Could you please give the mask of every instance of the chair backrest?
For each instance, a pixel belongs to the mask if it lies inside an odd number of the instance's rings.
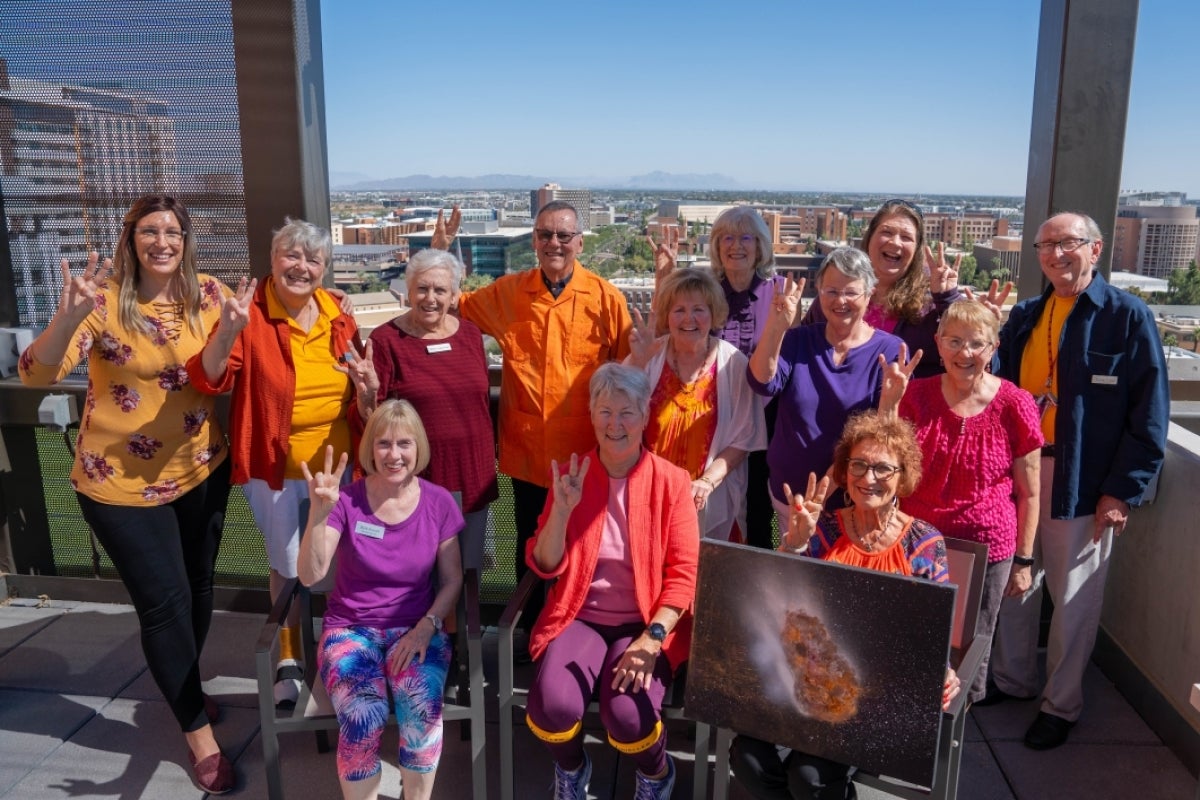
[[[986,572],[988,547],[984,544],[945,536],[950,582],[958,587],[955,602],[952,636],[952,646],[956,651],[965,648],[975,634]]]

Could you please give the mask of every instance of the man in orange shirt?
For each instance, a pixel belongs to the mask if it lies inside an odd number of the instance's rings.
[[[528,570],[523,560],[526,542],[533,534],[548,494],[551,458],[563,462],[573,453],[585,453],[596,444],[589,414],[588,382],[596,368],[610,360],[622,360],[627,354],[631,320],[625,296],[608,282],[581,266],[576,256],[584,249],[576,211],[570,204],[558,200],[541,207],[535,222],[533,246],[540,268],[501,277],[488,286],[460,297],[460,315],[497,340],[503,352],[499,432],[500,470],[512,478],[517,542],[516,571],[518,579]],[[542,605],[537,599],[526,612],[533,621]]]

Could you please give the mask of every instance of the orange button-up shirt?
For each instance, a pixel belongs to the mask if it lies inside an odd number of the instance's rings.
[[[550,459],[566,460],[572,452],[583,455],[596,445],[590,418],[588,383],[595,370],[606,361],[623,359],[627,355],[631,319],[624,295],[608,282],[587,270],[576,260],[573,275],[558,298],[554,298],[544,284],[540,268],[501,277],[488,286],[460,297],[460,314],[497,340],[503,352],[499,431],[500,470],[511,477],[545,487],[550,485]]]

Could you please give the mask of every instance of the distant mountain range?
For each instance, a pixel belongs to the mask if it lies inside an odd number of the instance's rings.
[[[330,191],[412,190],[473,190],[536,189],[549,182],[557,183],[566,188],[587,187],[601,189],[673,189],[680,190],[735,189],[743,188],[732,178],[719,174],[676,174],[658,171],[634,176],[625,179],[565,177],[542,177],[526,175],[492,174],[471,177],[416,175],[383,179],[374,179],[360,173],[334,172],[330,174]]]

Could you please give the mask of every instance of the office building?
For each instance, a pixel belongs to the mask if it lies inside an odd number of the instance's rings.
[[[540,209],[547,204],[554,201],[564,201],[570,204],[576,211],[578,217],[580,231],[587,231],[591,229],[591,219],[590,215],[591,201],[591,191],[584,189],[565,189],[555,183],[546,183],[542,188],[530,191],[530,217],[535,220]]]
[[[1187,268],[1197,254],[1200,241],[1200,223],[1195,206],[1183,204],[1186,194],[1171,192],[1139,193],[1122,193],[1119,203],[1112,238],[1112,269],[1158,278],[1169,278],[1174,271]]]

